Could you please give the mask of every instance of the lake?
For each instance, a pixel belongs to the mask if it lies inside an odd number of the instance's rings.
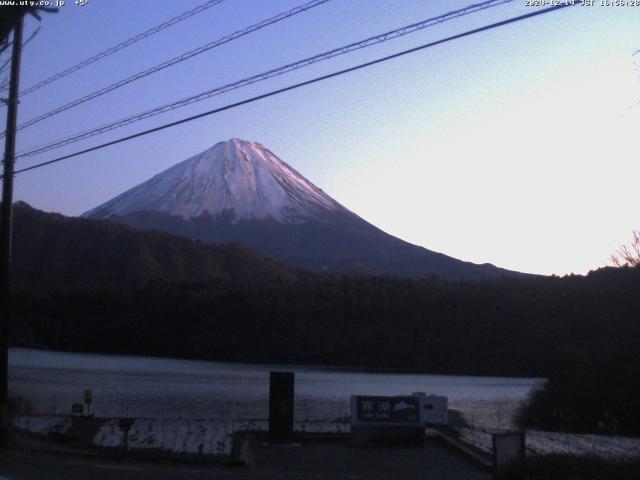
[[[543,383],[543,379],[386,373],[375,373],[293,365],[242,364],[155,358],[46,351],[27,349],[9,349],[9,387],[11,392],[21,395],[30,401],[36,414],[69,414],[72,402],[82,402],[84,389],[91,389],[93,394],[91,412],[98,416],[114,417],[122,416],[157,418],[222,419],[264,419],[268,417],[269,371],[295,371],[295,416],[297,421],[331,421],[349,416],[349,398],[351,394],[374,395],[406,395],[417,391],[448,396],[450,408],[459,409],[471,425],[488,428],[509,428],[516,410],[532,391]]]

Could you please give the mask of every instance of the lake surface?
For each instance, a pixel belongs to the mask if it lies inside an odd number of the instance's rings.
[[[72,402],[82,402],[84,388],[93,391],[92,413],[98,416],[124,416],[158,418],[264,419],[268,417],[268,395],[269,371],[295,371],[295,416],[297,421],[329,421],[349,416],[349,398],[352,394],[375,395],[406,395],[417,391],[448,396],[450,408],[458,409],[472,425],[490,428],[509,428],[515,411],[531,391],[543,383],[542,379],[383,373],[365,373],[356,371],[325,369],[316,367],[225,363],[139,357],[58,352],[23,349],[9,349],[9,390],[30,400],[35,414],[64,414],[70,412]]]

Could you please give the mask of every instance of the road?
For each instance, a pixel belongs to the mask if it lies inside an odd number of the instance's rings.
[[[161,480],[196,479],[255,479],[266,477],[246,476],[242,474],[243,467],[226,468],[218,467],[205,467],[169,464],[156,464],[133,462],[122,462],[97,458],[78,457],[13,452],[0,457],[0,480],[63,480],[101,480],[116,479],[120,480],[147,479]]]
[[[259,446],[255,454],[255,465],[246,467],[210,466],[206,465],[127,461],[95,457],[34,453],[11,451],[0,456],[0,480],[176,480],[180,479],[283,480],[380,480],[384,479],[403,480],[431,479],[446,480],[490,480],[492,476],[466,459],[434,442],[428,442],[424,448],[358,449],[343,445],[316,443],[290,448]]]

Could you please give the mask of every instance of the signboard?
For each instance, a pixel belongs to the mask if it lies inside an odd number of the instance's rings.
[[[85,389],[84,392],[84,402],[87,404],[91,404],[92,400],[92,390],[90,389]]]
[[[420,411],[419,413],[420,401],[418,396],[351,396],[351,408],[352,424],[405,425],[414,425],[420,423]]]

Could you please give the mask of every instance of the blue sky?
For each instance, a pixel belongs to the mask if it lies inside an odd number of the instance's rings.
[[[492,263],[510,269],[547,274],[584,273],[607,263],[609,255],[640,226],[636,185],[640,172],[637,151],[640,99],[640,53],[640,7],[601,7],[599,0],[594,7],[575,7],[462,39],[146,137],[17,176],[14,196],[44,210],[77,215],[218,142],[234,137],[260,142],[348,208],[385,231],[416,244],[466,260]],[[209,52],[19,132],[19,151],[354,41],[464,6],[471,2],[428,0],[335,0]],[[19,123],[162,61],[305,2],[284,0],[226,0],[227,1],[22,99]],[[39,35],[25,48],[21,84],[23,88],[201,3],[201,0],[161,1],[90,0],[81,8],[69,1],[57,15],[44,16]],[[38,157],[20,161],[17,168],[118,137],[505,18],[532,11],[523,0],[487,10],[180,109]],[[33,19],[27,21],[26,34],[38,25]]]

